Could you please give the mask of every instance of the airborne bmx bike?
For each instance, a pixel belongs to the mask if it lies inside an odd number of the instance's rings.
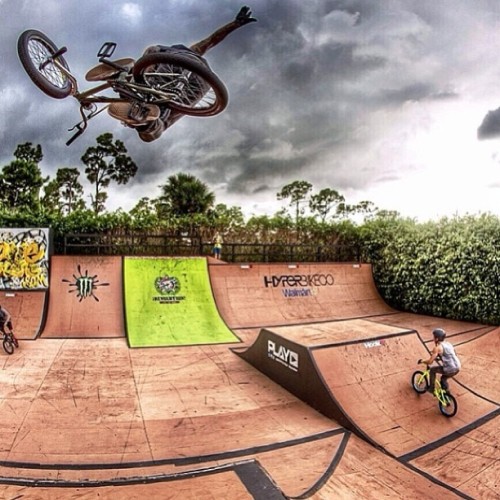
[[[131,118],[139,118],[144,115],[151,104],[168,108],[180,114],[195,116],[213,116],[223,111],[228,104],[228,94],[225,85],[211,69],[205,59],[191,51],[173,48],[165,51],[144,55],[137,60],[126,58],[113,61],[109,59],[117,46],[115,42],[107,42],[103,44],[97,55],[100,65],[98,75],[91,70],[86,75],[87,81],[99,81],[99,84],[81,93],[76,78],[71,72],[68,64],[63,56],[67,51],[66,46],[60,48],[43,33],[36,30],[27,30],[20,35],[17,47],[19,57],[24,68],[33,83],[48,96],[58,99],[74,96],[80,105],[81,121],[68,131],[75,131],[66,144],[70,144],[86,130],[88,121],[115,102],[130,102],[135,115]],[[110,95],[104,93],[110,89],[115,93]],[[103,77],[102,67],[106,70]]]
[[[455,397],[442,387],[440,380],[436,377],[435,382],[435,386],[433,390],[433,396],[437,398],[440,412],[447,417],[452,417],[457,413],[458,407]],[[412,387],[418,394],[422,394],[428,391],[430,387],[430,369],[428,366],[425,371],[415,371],[412,376]]]

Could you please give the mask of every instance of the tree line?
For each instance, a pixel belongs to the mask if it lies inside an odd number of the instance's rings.
[[[39,164],[43,157],[41,146],[25,143],[16,148],[13,161],[4,167],[0,173],[0,227],[52,227],[55,242],[69,233],[90,233],[121,234],[133,232],[179,236],[194,236],[203,241],[210,241],[215,231],[222,232],[225,242],[272,244],[301,244],[312,243],[326,247],[356,246],[361,249],[361,261],[372,263],[376,282],[384,298],[397,309],[489,324],[500,324],[500,218],[492,214],[458,216],[425,223],[402,217],[398,212],[378,208],[368,200],[351,206],[336,189],[324,188],[315,193],[310,182],[298,180],[286,185],[276,194],[277,199],[288,201],[287,207],[272,215],[244,217],[241,208],[218,203],[208,186],[190,174],[180,173],[167,178],[157,198],[141,198],[130,211],[106,212],[107,189],[111,183],[125,184],[137,173],[137,166],[129,156],[122,141],[114,141],[111,134],[103,134],[97,138],[95,146],[89,148],[82,157],[86,177],[93,187],[90,206],[86,206],[78,168],[60,168],[53,179],[43,176]]]
[[[305,227],[317,224],[324,226],[333,221],[345,220],[357,215],[369,216],[380,212],[371,202],[364,202],[354,205],[347,204],[343,195],[331,188],[322,189],[317,194],[311,194],[313,186],[308,182],[298,180],[284,186],[277,194],[277,200],[287,200],[290,213],[284,208],[272,216],[252,216],[247,222],[240,207],[217,204],[215,196],[206,184],[192,175],[182,172],[168,177],[160,189],[160,195],[155,198],[142,197],[128,213],[120,209],[113,213],[107,212],[108,189],[111,184],[126,184],[137,174],[138,166],[129,155],[123,141],[113,139],[111,132],[97,137],[95,146],[89,147],[81,157],[86,178],[91,185],[90,204],[86,204],[80,169],[73,167],[60,167],[53,178],[43,175],[40,166],[43,156],[42,147],[28,142],[17,146],[13,160],[0,171],[0,209],[5,225],[9,225],[9,220],[37,220],[47,222],[50,226],[71,229],[76,232],[90,229],[159,230],[203,238],[216,231],[220,231],[246,241],[253,236],[266,241],[278,237],[285,242],[299,241],[304,235]],[[305,218],[306,204],[310,215]]]

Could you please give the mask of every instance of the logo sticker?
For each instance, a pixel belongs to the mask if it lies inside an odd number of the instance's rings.
[[[263,278],[265,287],[280,288],[282,293],[285,298],[290,298],[311,297],[317,295],[319,287],[329,286],[333,286],[335,282],[334,278],[332,274],[316,274],[302,275],[298,274],[296,275],[280,275],[264,276]]]
[[[179,279],[176,277],[167,275],[156,277],[154,284],[156,291],[161,295],[153,297],[153,301],[159,302],[163,304],[175,304],[185,299],[185,296],[178,295],[181,289],[181,285]]]
[[[79,264],[77,268],[79,275],[73,275],[74,281],[71,281],[67,279],[62,279],[62,282],[68,283],[70,288],[69,293],[76,293],[79,300],[79,302],[90,297],[94,298],[95,301],[99,302],[99,299],[95,293],[98,288],[104,286],[109,286],[109,283],[100,283],[96,275],[90,276],[87,269],[83,275]]]
[[[283,365],[293,371],[297,372],[299,368],[299,355],[294,351],[276,343],[272,340],[268,340],[268,345],[267,352],[269,358]]]
[[[368,341],[364,342],[364,344],[365,348],[369,348],[380,347],[380,346],[385,345],[385,340],[383,339],[378,340],[378,339],[376,340]]]

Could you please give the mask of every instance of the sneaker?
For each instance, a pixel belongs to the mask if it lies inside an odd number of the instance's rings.
[[[108,110],[108,114],[114,118],[130,126],[136,126],[146,124],[149,122],[157,120],[160,116],[160,109],[157,105],[151,104],[144,104],[137,102],[117,102],[109,105]]]
[[[121,72],[113,67],[105,63],[101,63],[88,71],[85,77],[87,81],[98,81],[107,80],[116,76]],[[120,59],[113,62],[123,68],[127,73],[131,70],[136,60],[129,58],[124,59]]]
[[[159,138],[162,134],[166,128],[165,124],[162,119],[158,119],[147,126],[138,128],[138,133],[141,140],[145,142],[151,142]]]

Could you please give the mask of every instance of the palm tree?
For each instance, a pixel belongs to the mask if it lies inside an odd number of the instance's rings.
[[[205,214],[208,210],[212,208],[215,202],[215,197],[214,193],[209,191],[208,186],[191,174],[179,173],[169,177],[167,183],[160,186],[162,194],[159,198],[160,203],[164,206],[168,214],[175,216],[191,215],[198,214]]]

